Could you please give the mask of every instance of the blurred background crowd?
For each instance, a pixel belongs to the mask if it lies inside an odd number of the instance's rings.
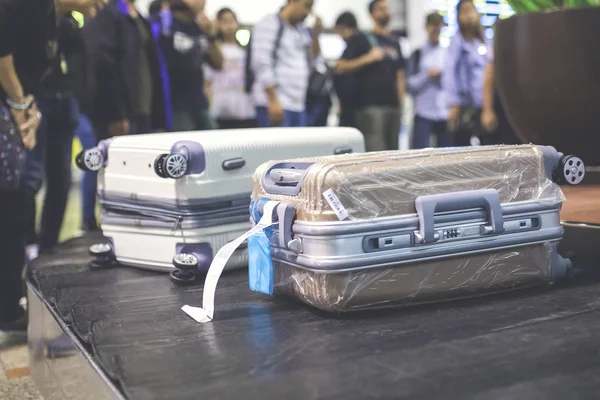
[[[391,0],[364,0],[364,13],[370,17],[370,26],[360,26],[356,15],[349,10],[338,15],[333,26],[325,26],[319,16],[312,14],[315,2],[331,0],[281,0],[280,8],[267,10],[257,1],[255,6],[264,11],[264,17],[250,27],[241,25],[235,9],[226,7],[208,16],[206,0],[156,0],[151,3],[131,0],[111,0],[91,17],[76,11],[58,13],[57,41],[51,68],[32,95],[41,120],[28,151],[18,200],[4,199],[0,206],[7,207],[5,222],[11,214],[24,214],[23,232],[28,246],[29,260],[57,245],[72,184],[73,143],[86,149],[96,146],[99,140],[122,135],[163,132],[262,127],[350,126],[358,128],[365,136],[367,151],[398,150],[401,130],[407,131],[408,148],[463,146],[517,142],[501,108],[494,86],[493,52],[474,1],[460,0],[449,14],[428,13],[421,23],[425,43],[408,51],[399,36],[389,28],[392,17]],[[81,231],[98,231],[96,216],[96,173],[86,171],[81,179]],[[338,37],[345,44],[335,60],[323,52],[323,35]],[[20,232],[7,229],[2,254],[19,245]],[[447,43],[442,43],[441,32],[449,22],[459,27]],[[41,218],[36,217],[36,195],[45,187]],[[6,262],[19,264],[21,259],[17,256]],[[10,208],[9,201],[18,201],[19,207]]]

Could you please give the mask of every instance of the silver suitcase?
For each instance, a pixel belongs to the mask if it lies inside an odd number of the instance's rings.
[[[427,302],[482,295],[552,282],[565,276],[571,263],[557,254],[557,245],[563,235],[559,214],[563,198],[561,189],[555,182],[578,184],[586,171],[582,161],[576,157],[564,156],[551,147],[524,145],[375,153],[265,163],[255,172],[252,211],[253,221],[258,221],[266,201],[278,201],[275,218],[279,221],[264,233],[266,241],[256,239],[249,242],[250,269],[250,288],[261,293],[290,295],[322,310],[340,312],[375,307]]]

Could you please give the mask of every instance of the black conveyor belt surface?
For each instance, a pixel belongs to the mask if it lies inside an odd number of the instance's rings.
[[[164,275],[121,267],[97,271],[88,270],[87,247],[95,241],[89,237],[72,240],[61,246],[57,254],[41,257],[29,268],[28,279],[88,348],[94,360],[130,399],[338,399],[401,398],[558,399],[597,398],[600,388],[600,275],[592,263],[575,262],[579,272],[571,281],[548,287],[465,301],[340,316],[328,315],[287,300],[260,295],[249,291],[245,271],[223,275],[217,291],[216,322],[200,325],[179,310],[184,304],[201,306],[202,286],[177,287]]]

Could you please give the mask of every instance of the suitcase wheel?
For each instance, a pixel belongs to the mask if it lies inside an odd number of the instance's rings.
[[[574,156],[564,156],[560,161],[559,166],[557,170],[557,179],[558,183],[572,185],[577,185],[581,183],[584,179],[586,170],[585,165],[582,160],[578,157]]]
[[[88,264],[91,269],[100,269],[108,267],[114,265],[116,260],[115,259],[111,245],[106,243],[100,243],[92,245],[89,249],[89,254],[96,258]]]
[[[154,166],[154,170],[157,175],[162,178],[167,178],[169,177],[165,174],[164,167],[164,163],[165,159],[170,155],[168,154],[163,154],[159,156],[155,159]]]
[[[167,156],[164,160],[164,165],[163,170],[165,175],[170,178],[174,179],[178,179],[182,177],[187,173],[188,163],[186,158],[181,154],[175,153]]]
[[[94,148],[83,150],[77,155],[75,160],[77,167],[84,171],[99,171],[102,167],[104,163],[104,155],[100,149],[94,147]]]
[[[199,261],[197,257],[192,254],[183,253],[176,255],[173,259],[173,264],[177,269],[171,272],[170,277],[171,281],[177,284],[183,285],[193,283],[196,278],[196,272],[199,265]]]
[[[177,269],[188,272],[195,272],[199,266],[199,261],[197,257],[192,254],[183,253],[176,255],[173,259],[173,264]]]
[[[109,244],[105,243],[100,243],[90,246],[89,251],[90,255],[97,257],[107,257],[112,255],[112,248]]]

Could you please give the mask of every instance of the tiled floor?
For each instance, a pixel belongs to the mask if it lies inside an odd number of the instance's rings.
[[[25,335],[12,335],[0,334],[0,399],[5,400],[44,400],[36,388],[30,374],[28,357],[29,357]]]

